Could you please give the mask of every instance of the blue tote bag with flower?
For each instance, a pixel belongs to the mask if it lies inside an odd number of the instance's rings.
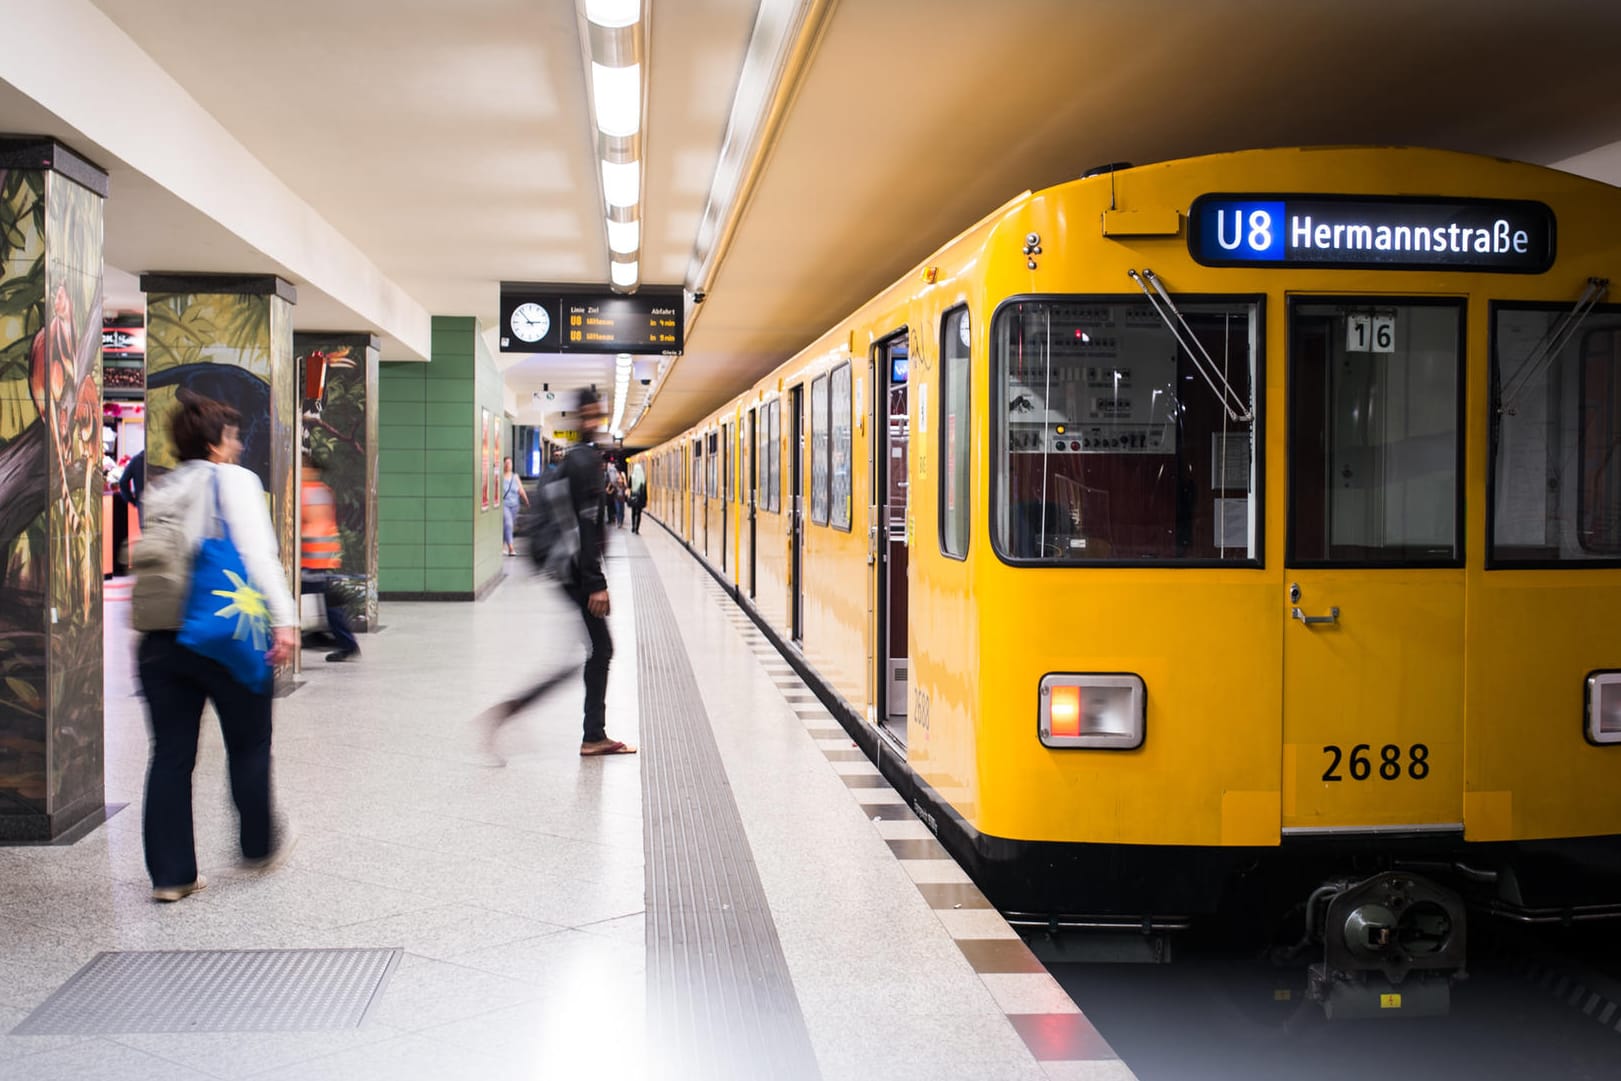
[[[237,681],[256,693],[270,693],[272,670],[266,658],[271,632],[265,595],[253,587],[220,508],[217,469],[212,484],[214,526],[204,537],[194,559],[191,589],[177,641],[181,646],[221,663]]]

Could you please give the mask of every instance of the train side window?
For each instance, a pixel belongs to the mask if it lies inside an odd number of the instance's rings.
[[[829,375],[831,445],[830,450],[830,496],[829,519],[833,527],[847,531],[851,528],[852,480],[852,412],[851,365],[844,362]]]
[[[714,498],[717,494],[718,458],[718,433],[711,431],[707,436],[705,486],[705,493],[707,497]]]
[[[773,403],[772,416],[771,443],[772,465],[772,507],[774,511],[781,512],[782,472],[781,398]]]
[[[724,500],[729,502],[733,497],[734,457],[734,449],[732,439],[732,425],[728,423],[722,426],[721,449],[722,496]]]
[[[810,445],[811,469],[811,500],[810,517],[813,524],[827,524],[829,516],[828,419],[828,380],[825,375],[813,380],[811,390]]]
[[[1236,420],[1209,377],[1145,299],[1059,297],[1008,301],[992,321],[991,484],[990,526],[994,549],[1004,560],[1017,564],[1258,565],[1260,557],[1256,387],[1259,383],[1261,308],[1259,300],[1181,300],[1178,305],[1190,332],[1216,364],[1229,398],[1245,406]]]
[[[946,314],[942,323],[941,356],[940,433],[941,489],[939,507],[941,552],[960,559],[967,556],[970,520],[969,490],[971,433],[970,422],[970,323],[967,308],[960,308]]]
[[[1493,424],[1488,566],[1583,566],[1621,561],[1621,307],[1595,308],[1561,349],[1550,356],[1543,353],[1544,340],[1566,316],[1569,307],[1504,304],[1493,309],[1493,402],[1506,405]]]

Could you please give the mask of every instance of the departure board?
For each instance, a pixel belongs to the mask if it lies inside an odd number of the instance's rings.
[[[507,285],[502,288],[501,303],[500,349],[505,352],[680,355],[684,342],[684,296],[679,287],[645,287],[630,295],[576,291],[544,291],[545,287]]]
[[[678,353],[681,348],[682,304],[680,297],[655,298],[636,296],[564,300],[563,351],[594,352],[633,352]]]

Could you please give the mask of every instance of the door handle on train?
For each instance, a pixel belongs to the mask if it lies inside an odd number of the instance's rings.
[[[1299,621],[1308,626],[1322,624],[1337,625],[1340,612],[1339,607],[1335,606],[1329,609],[1329,614],[1325,616],[1308,616],[1298,607],[1292,607],[1292,618]]]
[[[876,524],[869,527],[869,551],[867,557],[867,565],[871,566],[876,563],[878,555],[879,541],[878,536],[879,532],[879,528]]]

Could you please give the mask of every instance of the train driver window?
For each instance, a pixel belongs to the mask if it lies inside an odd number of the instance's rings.
[[[1146,300],[1061,298],[1020,301],[1003,305],[993,320],[992,536],[996,550],[1006,561],[1028,563],[1255,563],[1259,554],[1255,400],[1260,318],[1258,302],[1180,301],[1178,306],[1204,357],[1194,358]],[[1236,419],[1231,400],[1245,406]]]
[[[1493,311],[1494,401],[1499,406],[1493,427],[1493,497],[1489,533],[1492,566],[1569,566],[1621,560],[1621,308],[1594,308],[1576,325],[1568,307],[1501,305]],[[1546,346],[1563,338],[1564,345],[1550,352]]]

